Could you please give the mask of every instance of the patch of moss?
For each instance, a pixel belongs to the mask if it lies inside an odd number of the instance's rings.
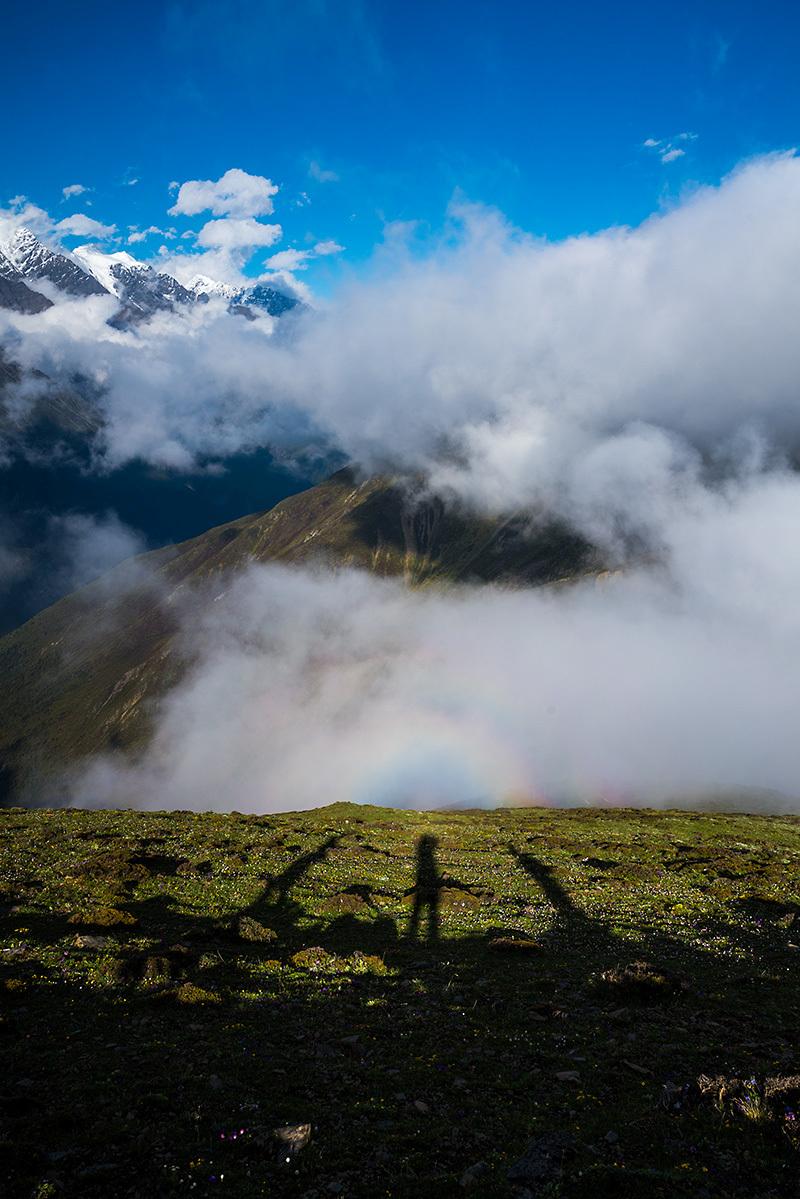
[[[138,919],[130,913],[110,906],[97,906],[72,914],[68,919],[69,924],[95,927],[134,926],[138,925]]]
[[[236,930],[240,939],[247,942],[260,943],[268,943],[277,940],[277,935],[275,931],[249,916],[243,916],[236,922]]]
[[[221,1003],[221,997],[216,993],[200,987],[190,982],[184,982],[174,992],[174,998],[179,1004],[189,1006],[210,1004],[215,1005]]]

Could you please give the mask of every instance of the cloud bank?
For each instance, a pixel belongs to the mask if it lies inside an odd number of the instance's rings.
[[[72,784],[78,803],[263,811],[310,807],[339,800],[422,807],[456,803],[479,805],[527,802],[675,804],[726,794],[731,805],[737,788],[774,789],[771,807],[800,806],[800,752],[795,731],[796,689],[794,662],[800,649],[800,557],[793,551],[800,513],[800,489],[789,475],[756,481],[732,498],[708,497],[705,508],[672,524],[669,570],[639,570],[554,591],[476,589],[410,592],[400,584],[346,571],[331,576],[262,566],[216,587],[198,623],[196,607],[185,615],[185,650],[199,656],[189,679],[168,697],[153,745],[137,764],[98,760]],[[763,527],[782,514],[766,545]]]
[[[715,188],[702,188],[640,225],[549,243],[520,232],[491,210],[458,204],[435,242],[391,234],[363,277],[350,280],[331,303],[285,324],[235,322],[209,305],[187,317],[168,314],[129,334],[107,329],[101,301],[13,319],[13,334],[28,365],[87,374],[101,391],[107,422],[96,451],[101,465],[137,457],[181,469],[201,457],[264,444],[301,450],[314,443],[340,452],[366,469],[420,474],[439,492],[486,511],[547,510],[581,530],[622,574],[557,592],[409,594],[401,586],[349,574],[323,578],[265,568],[219,586],[225,600],[187,618],[193,644],[203,647],[192,677],[167,700],[151,754],[135,768],[96,762],[74,793],[96,801],[264,809],[355,799],[392,803],[629,800],[653,802],[739,785],[799,794],[793,661],[799,648],[798,585],[800,379],[800,158],[785,153],[748,162]]]
[[[98,458],[116,464],[136,456],[175,466],[218,452],[312,435],[370,470],[387,468],[425,473],[434,485],[494,511],[545,505],[598,537],[637,535],[709,477],[765,468],[776,455],[794,455],[800,436],[796,381],[800,374],[800,344],[795,327],[800,304],[800,159],[788,153],[750,162],[715,188],[702,189],[642,225],[547,244],[512,228],[496,213],[475,207],[454,207],[446,232],[431,245],[388,239],[365,277],[345,285],[332,304],[291,323],[291,335],[265,321],[256,330],[222,316],[212,304],[204,312],[159,317],[134,334],[109,331],[99,304],[92,319],[67,304],[35,318],[4,318],[16,331],[17,351],[28,365],[87,375],[103,389],[107,423]]]

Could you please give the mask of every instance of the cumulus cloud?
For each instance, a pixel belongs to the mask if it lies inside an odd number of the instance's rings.
[[[29,201],[27,197],[19,195],[13,198],[5,209],[0,208],[0,238],[7,239],[20,227],[28,228],[45,241],[57,244],[62,238],[73,236],[89,237],[104,241],[116,233],[116,225],[105,225],[83,213],[74,213],[56,222],[47,211]]]
[[[197,245],[208,248],[232,250],[253,248],[272,245],[282,237],[281,225],[275,224],[266,224],[251,218],[236,218],[229,217],[209,221],[204,224],[197,235]]]
[[[112,236],[116,233],[116,225],[106,225],[82,213],[77,213],[63,219],[55,224],[53,228],[54,233],[59,236],[76,236],[92,238],[98,240],[105,240]]]
[[[294,248],[290,248],[281,251],[269,257],[265,263],[265,267],[278,270],[283,269],[290,271],[306,269],[310,253],[308,250],[301,250]]]
[[[78,183],[66,186],[62,190],[62,195],[65,200],[70,198],[80,196],[89,190],[84,185]]]
[[[252,175],[238,168],[230,168],[217,180],[189,180],[180,186],[175,204],[169,211],[170,215],[195,215],[210,210],[214,215],[244,218],[270,214],[273,210],[272,198],[279,189],[271,180],[262,176]]]
[[[325,256],[339,253],[343,251],[345,247],[336,242],[335,240],[330,239],[315,243],[313,250],[314,254],[318,256]]]
[[[327,256],[342,252],[344,247],[332,240],[319,242],[312,247],[304,250],[291,248],[276,253],[266,260],[265,265],[269,269],[277,271],[284,270],[288,271],[305,270],[311,260],[317,257]]]

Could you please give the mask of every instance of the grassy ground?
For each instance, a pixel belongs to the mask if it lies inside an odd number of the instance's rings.
[[[800,973],[800,819],[597,810],[426,814],[339,806],[272,817],[12,809],[0,814],[0,1048],[0,1189],[10,1196],[317,1196],[669,1197],[796,1196],[800,1191],[798,984]]]

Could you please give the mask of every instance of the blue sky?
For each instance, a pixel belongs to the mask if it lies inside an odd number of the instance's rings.
[[[272,251],[335,239],[347,251],[315,260],[308,276],[321,290],[330,287],[344,263],[359,264],[381,238],[386,221],[415,221],[436,230],[454,193],[499,207],[517,226],[553,238],[639,220],[699,182],[715,182],[744,157],[800,143],[799,8],[786,2],[558,3],[475,0],[290,0],[198,0],[182,3],[42,3],[35,8],[10,0],[4,19],[5,126],[0,181],[1,200],[22,193],[57,217],[79,210],[120,228],[169,225],[170,180],[216,179],[232,166],[268,177],[279,186],[272,217],[285,231],[281,243],[254,256],[255,272]],[[78,182],[91,191],[63,200],[61,188]],[[156,252],[157,237],[130,249],[141,255]],[[182,217],[173,222],[180,231],[201,224]]]

